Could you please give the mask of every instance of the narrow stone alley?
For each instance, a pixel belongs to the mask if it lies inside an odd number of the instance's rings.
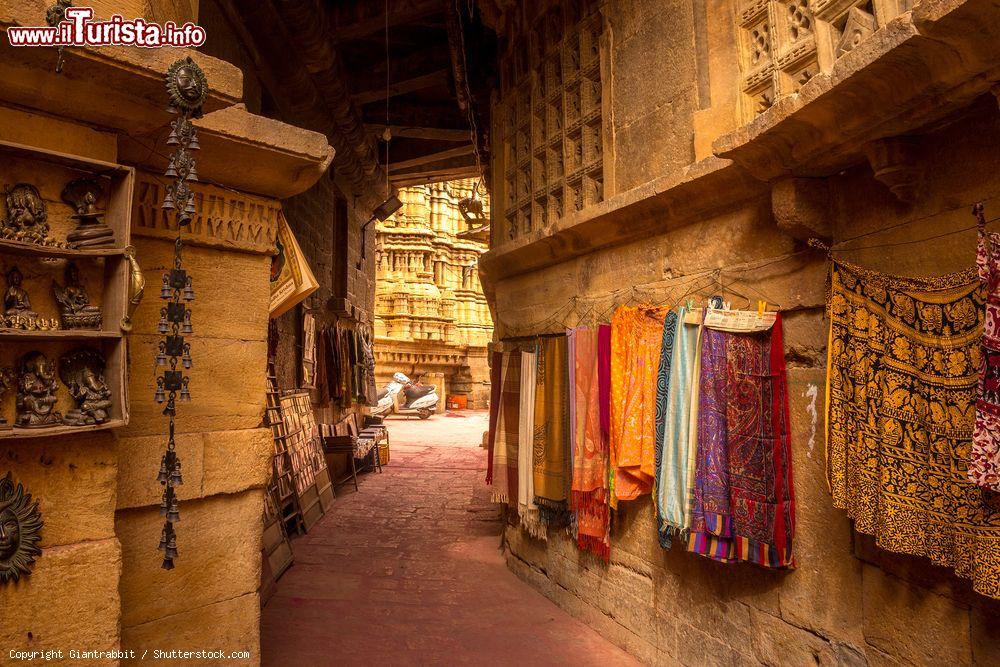
[[[635,665],[633,659],[514,576],[505,566],[499,546],[502,519],[484,484],[486,452],[478,445],[487,426],[486,412],[467,412],[458,417],[439,415],[427,421],[390,419],[391,461],[382,474],[370,473],[362,477],[360,493],[343,486],[333,508],[309,534],[294,541],[295,564],[278,582],[278,590],[262,612],[262,648],[264,665],[380,664],[601,665]]]

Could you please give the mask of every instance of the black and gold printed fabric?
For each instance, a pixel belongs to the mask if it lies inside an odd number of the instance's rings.
[[[974,270],[933,278],[904,278],[889,276],[837,261],[832,265],[827,387],[827,474],[834,505],[847,511],[858,531],[875,536],[878,545],[891,551],[927,557],[936,564],[953,568],[958,575],[972,579],[975,591],[1000,599],[1000,494],[989,494],[966,479],[974,423],[979,361],[986,295]]]

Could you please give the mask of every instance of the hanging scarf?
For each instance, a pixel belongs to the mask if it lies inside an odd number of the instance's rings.
[[[581,327],[575,330],[575,352],[573,360],[575,384],[575,415],[574,426],[576,446],[573,455],[572,494],[578,529],[577,542],[579,549],[592,552],[607,562],[610,556],[610,514],[608,504],[608,441],[601,429],[599,353],[599,330]]]
[[[518,454],[521,369],[521,353],[517,348],[504,355],[502,388],[500,398],[501,409],[498,421],[496,451],[494,459],[493,502],[506,502],[516,510],[518,495]]]
[[[541,342],[538,363],[534,419],[534,449],[533,456],[535,501],[545,524],[559,527],[566,526],[569,520],[568,501],[571,482],[568,473],[570,469],[569,449],[568,372],[567,341],[565,336],[545,337]]]
[[[671,548],[671,536],[663,527],[662,518],[663,514],[660,496],[664,482],[662,471],[664,438],[668,396],[674,347],[678,325],[678,314],[671,309],[665,316],[657,379],[655,401],[655,471],[653,487],[654,511],[657,520],[659,541],[662,548]]]
[[[697,459],[689,550],[725,562],[744,560],[768,567],[794,567],[792,544],[794,529],[794,494],[792,478],[787,386],[780,313],[770,331],[751,333],[732,333],[706,329],[702,335],[702,366]]]
[[[491,355],[490,376],[490,389],[489,422],[487,438],[488,454],[488,462],[486,476],[486,484],[493,484],[494,472],[495,448],[497,436],[500,411],[500,397],[502,381],[502,368],[504,356],[500,350],[494,350]]]
[[[534,500],[533,463],[534,437],[534,419],[537,378],[537,353],[533,351],[521,352],[520,392],[518,428],[518,508],[521,525],[530,536],[544,540],[548,538],[540,519],[538,508]]]
[[[689,500],[691,496],[697,440],[689,437],[692,402],[692,386],[701,330],[699,324],[685,324],[688,309],[681,305],[676,314],[676,331],[670,351],[669,376],[663,411],[662,438],[662,452],[657,466],[656,499],[659,538],[662,548],[670,548],[673,534],[679,534],[686,539],[686,533],[691,525]]]
[[[957,575],[970,578],[977,593],[1000,598],[1000,497],[969,482],[965,454],[971,447],[986,294],[974,270],[934,278],[904,278],[888,276],[840,262],[832,267],[828,358],[827,473],[834,505],[847,511],[857,531],[874,536],[878,546],[892,551],[927,557],[935,564],[954,568]]]
[[[575,362],[576,354],[576,333],[577,329],[571,328],[566,330],[567,355],[568,397],[569,451],[570,462],[574,460],[574,455],[576,444],[576,414],[577,406],[575,398],[576,376],[576,366]],[[572,504],[572,497],[569,502]]]
[[[614,495],[617,500],[632,500],[651,492],[655,471],[655,434],[656,380],[663,334],[663,324],[667,310],[660,308],[622,306],[617,309],[612,320],[611,421],[611,466],[614,476]]]
[[[968,471],[970,481],[992,491],[1000,491],[1000,234],[988,232],[980,225],[977,261],[980,281],[985,287],[987,300],[979,370],[978,396],[971,454]]]
[[[617,508],[617,502],[614,491],[614,468],[610,466],[611,390],[612,327],[607,324],[599,324],[598,329],[598,393],[601,434],[609,449],[608,484],[608,498],[609,506]]]

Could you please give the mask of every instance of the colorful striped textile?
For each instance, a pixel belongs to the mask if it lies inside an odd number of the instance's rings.
[[[697,451],[689,550],[723,562],[746,561],[773,568],[794,567],[793,544],[795,517],[791,459],[787,385],[780,313],[770,331],[755,333],[733,333],[705,329],[702,334]]]
[[[490,395],[488,437],[488,462],[486,476],[486,484],[493,484],[495,447],[497,434],[497,429],[500,410],[500,396],[502,381],[502,375],[503,353],[498,350],[494,350],[491,355],[490,380],[491,384]]]
[[[672,310],[665,315],[659,366],[657,376],[655,416],[655,472],[653,489],[654,507],[658,528],[658,535],[661,547],[667,549],[671,547],[671,534],[663,529],[660,493],[664,485],[662,470],[665,425],[668,408],[667,404],[671,374],[671,365],[674,359],[673,351],[678,328],[678,313]]]
[[[492,502],[509,504],[516,509],[518,494],[518,476],[517,471],[519,427],[521,359],[521,352],[516,348],[503,355],[502,372],[502,383],[499,402],[499,411],[495,439],[495,450],[492,466]]]

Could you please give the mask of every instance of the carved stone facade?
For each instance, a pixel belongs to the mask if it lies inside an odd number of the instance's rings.
[[[504,176],[492,185],[498,222],[502,222],[505,235],[512,239],[542,228],[605,198],[605,126],[601,119],[607,115],[602,84],[603,20],[594,1],[574,3],[528,3],[515,19],[519,28],[500,61],[501,101],[493,112],[493,135],[502,138],[503,150],[494,151],[494,172]]]
[[[599,8],[606,49],[601,70],[604,136],[614,135],[614,159],[606,164],[604,198],[510,237],[506,209],[494,207],[492,246],[480,262],[499,340],[565,331],[566,327],[606,322],[621,303],[675,304],[720,294],[739,308],[760,298],[784,314],[797,516],[797,570],[783,574],[710,562],[679,549],[663,550],[657,540],[653,505],[648,497],[618,504],[607,565],[579,549],[563,530],[550,530],[544,543],[510,522],[505,541],[509,568],[560,605],[648,664],[962,664],[1000,662],[1000,603],[973,592],[967,582],[923,559],[879,549],[832,502],[827,489],[824,449],[827,255],[808,245],[814,237],[835,245],[834,257],[896,275],[930,276],[966,269],[975,262],[976,234],[970,204],[985,199],[988,218],[999,216],[996,156],[1000,146],[1000,112],[991,90],[1000,82],[1000,10],[990,1],[695,0],[687,4],[654,0],[607,0]],[[524,0],[479,0],[506,45],[530,44],[532,25],[520,20],[524,6],[545,5]],[[507,171],[496,167],[502,156],[520,155],[516,141],[495,130],[493,194],[505,193]],[[506,95],[500,87],[495,122],[507,118]]]
[[[377,228],[376,257],[377,270],[375,323],[377,378],[380,383],[387,381],[395,371],[401,371],[412,377],[427,372],[445,373],[448,394],[466,394],[475,407],[484,407],[488,396],[489,373],[485,363],[487,346],[492,338],[492,323],[478,273],[478,257],[487,250],[487,243],[468,237],[469,225],[460,210],[460,203],[472,197],[478,181],[468,179],[402,188],[399,193],[403,208]],[[484,206],[485,215],[489,215],[488,200]]]

